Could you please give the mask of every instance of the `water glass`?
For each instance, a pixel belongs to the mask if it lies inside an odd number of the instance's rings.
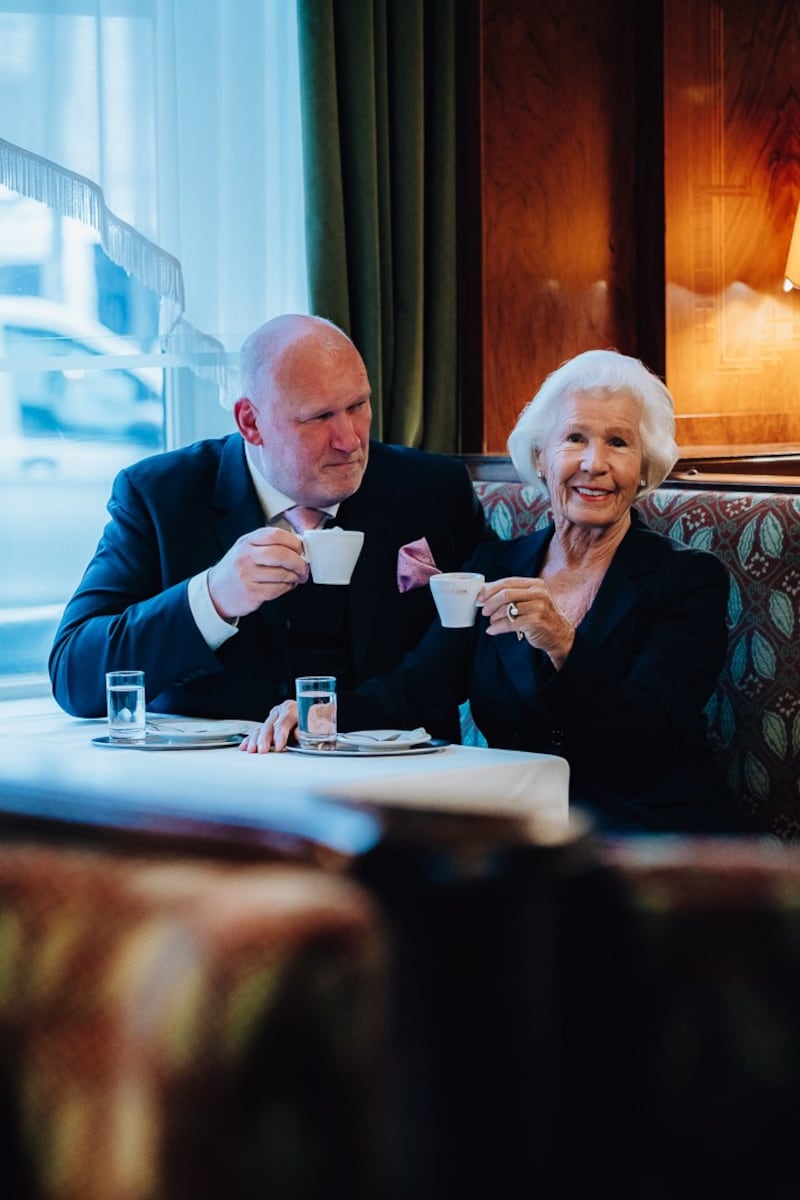
[[[298,724],[297,735],[300,746],[309,749],[335,749],[337,734],[337,715],[336,678],[332,676],[305,676],[296,679],[296,698],[298,710]]]
[[[106,683],[109,738],[116,742],[138,742],[144,740],[146,728],[145,681],[143,670],[120,670],[106,673]]]

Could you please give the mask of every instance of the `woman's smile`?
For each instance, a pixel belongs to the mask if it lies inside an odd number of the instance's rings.
[[[574,491],[582,498],[590,502],[595,502],[604,500],[614,495],[616,489],[603,489],[595,487],[590,487],[586,485],[574,485]]]

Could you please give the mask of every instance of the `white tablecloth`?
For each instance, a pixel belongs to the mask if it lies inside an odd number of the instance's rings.
[[[544,823],[551,830],[568,822],[568,763],[557,756],[458,746],[423,755],[364,757],[313,757],[292,753],[253,755],[229,748],[150,752],[96,747],[91,739],[106,732],[106,721],[78,721],[58,712],[0,720],[0,811],[100,822],[108,815],[112,824],[152,823],[153,817],[196,820],[218,825],[281,828],[319,840],[320,821],[325,824],[323,840],[346,849],[364,849],[375,836],[375,821],[358,805],[412,809],[428,812],[507,817]],[[331,800],[353,802],[357,805],[331,804]]]

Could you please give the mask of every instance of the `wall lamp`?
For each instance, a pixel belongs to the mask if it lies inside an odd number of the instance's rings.
[[[783,287],[784,291],[788,292],[795,288],[800,288],[800,204],[795,219],[785,270],[785,277]]]

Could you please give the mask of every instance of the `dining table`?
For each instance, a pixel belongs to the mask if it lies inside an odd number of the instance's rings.
[[[421,1198],[508,1193],[529,1153],[531,1127],[537,1130],[537,1163],[562,1157],[559,1134],[567,1125],[559,1087],[566,1054],[559,1024],[573,961],[572,895],[590,884],[595,875],[589,835],[568,803],[569,765],[559,756],[466,745],[413,743],[411,750],[257,754],[240,751],[232,726],[242,732],[256,727],[252,722],[208,722],[222,744],[177,742],[172,748],[109,746],[106,720],[72,718],[52,703],[12,712],[0,705],[0,835],[8,880],[0,901],[12,911],[31,911],[56,946],[64,945],[62,919],[101,879],[104,896],[122,896],[118,927],[106,933],[100,912],[86,926],[91,946],[114,946],[133,931],[126,906],[143,895],[164,918],[158,929],[182,928],[197,909],[219,934],[201,933],[226,969],[207,973],[224,994],[234,950],[255,918],[247,903],[258,903],[264,942],[230,973],[232,987],[244,972],[274,961],[305,964],[278,977],[297,987],[309,976],[296,1016],[281,1003],[263,1017],[265,1029],[300,1028],[330,983],[331,930],[342,928],[336,971],[364,971],[364,1010],[380,1014],[382,1068],[379,1093],[390,1144],[381,1147],[381,1168],[398,1186],[394,1194]],[[197,721],[177,714],[147,714],[158,738]],[[363,923],[362,959],[354,960],[355,912]],[[89,986],[90,1003],[112,990]],[[214,1003],[198,1001],[197,1013],[217,1011]],[[324,988],[311,968],[323,961]]]
[[[0,823],[56,822],[59,826],[213,842],[296,853],[320,847],[348,857],[363,854],[388,835],[431,837],[476,834],[526,840],[559,838],[569,823],[568,762],[559,756],[453,744],[420,746],[396,751],[304,754],[291,750],[261,754],[242,752],[232,736],[228,744],[193,746],[190,741],[166,747],[108,745],[106,719],[79,719],[51,705],[0,718]],[[189,727],[194,719],[148,714],[157,727]],[[256,728],[254,722],[209,722],[224,735]]]

